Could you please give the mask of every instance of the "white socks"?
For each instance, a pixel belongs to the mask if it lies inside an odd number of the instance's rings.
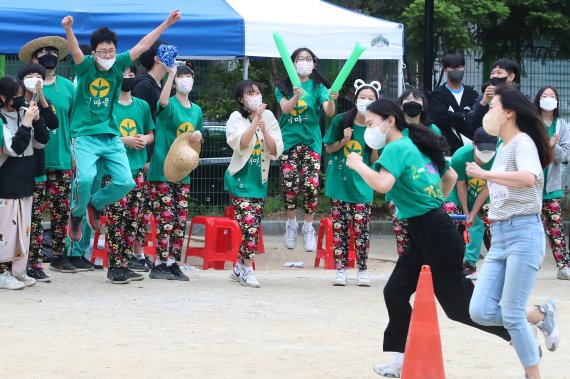
[[[304,221],[303,225],[303,229],[306,230],[310,230],[314,227],[312,227],[312,222],[306,221]]]
[[[168,267],[172,266],[175,262],[175,259],[171,256],[169,256],[166,262],[166,266]]]

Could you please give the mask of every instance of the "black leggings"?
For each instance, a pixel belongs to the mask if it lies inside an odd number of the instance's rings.
[[[404,352],[412,310],[410,303],[410,297],[416,290],[418,280],[422,265],[429,265],[431,269],[435,295],[447,316],[451,319],[501,337],[507,341],[511,339],[506,329],[494,326],[490,327],[482,326],[472,321],[469,314],[469,305],[474,287],[472,281],[464,277],[462,262],[465,248],[461,237],[457,232],[450,218],[442,208],[437,208],[424,215],[408,219],[410,244],[406,251],[400,256],[392,273],[384,289],[384,297],[389,316],[389,322],[384,334],[383,351]]]

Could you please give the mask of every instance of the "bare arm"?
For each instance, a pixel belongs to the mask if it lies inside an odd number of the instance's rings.
[[[378,149],[372,149],[372,151],[370,155],[370,164],[373,164],[380,158]]]
[[[152,144],[154,141],[155,137],[153,131],[149,131],[142,137],[146,139],[146,144]]]
[[[352,128],[345,128],[343,132],[343,138],[331,144],[326,145],[326,150],[329,154],[332,153],[339,151],[340,149],[344,147],[351,138],[353,130]]]
[[[169,27],[181,18],[181,14],[179,10],[171,12],[167,19],[156,28],[149,33],[144,37],[131,49],[129,53],[131,60],[135,60],[143,53],[148,50]]]
[[[483,189],[480,192],[475,200],[472,208],[470,213],[475,214],[473,215],[477,214],[489,196],[489,190],[487,185],[485,185]]]
[[[176,75],[176,67],[167,68],[168,76],[164,84],[159,100],[160,107],[165,108],[168,104],[169,99],[171,90],[175,75]]]
[[[456,185],[457,189],[458,198],[464,214],[468,214],[469,212],[468,204],[467,199],[467,185],[465,181],[457,181]]]
[[[450,167],[444,174],[441,178],[442,189],[443,195],[444,198],[448,197],[455,185],[457,180],[457,176],[458,176],[456,172],[453,168]]]
[[[281,109],[284,114],[289,114],[294,108],[301,97],[302,95],[302,89],[300,88],[295,87],[294,90],[294,95],[291,99],[287,99],[284,97],[281,99],[280,104]]]
[[[504,172],[490,171],[484,170],[475,163],[467,163],[467,175],[473,177],[482,179],[506,186],[512,188],[525,188],[532,187],[536,180],[536,176],[529,171]]]
[[[68,50],[72,57],[75,65],[79,65],[83,62],[85,58],[83,53],[80,48],[76,37],[72,29],[72,26],[74,22],[73,16],[67,16],[63,17],[62,24],[65,30]]]
[[[391,190],[395,183],[395,179],[393,175],[383,168],[378,172],[367,166],[363,161],[361,156],[355,153],[350,153],[347,159],[347,166],[355,170],[365,181],[369,186],[377,192],[386,193]]]

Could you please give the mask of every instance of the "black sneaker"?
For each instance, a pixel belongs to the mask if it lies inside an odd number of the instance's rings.
[[[32,278],[33,278],[38,282],[43,282],[47,283],[51,282],[51,278],[45,274],[45,273],[42,268],[31,268],[27,270],[27,275]]]
[[[470,278],[471,276],[477,272],[477,267],[467,261],[464,261],[463,264],[463,275]]]
[[[49,269],[55,271],[65,273],[76,273],[78,272],[77,268],[70,263],[67,256],[63,255],[61,256],[55,256],[52,258],[52,262],[50,264]]]
[[[138,272],[147,272],[150,270],[149,269],[144,262],[144,260],[138,260],[132,257],[128,264],[128,268],[133,271]]]
[[[70,239],[75,242],[79,242],[81,240],[82,236],[82,217],[78,217],[71,215],[70,215],[67,228],[67,234]]]
[[[162,264],[156,265],[151,269],[149,276],[152,280],[153,279],[174,280],[176,278],[174,276],[165,263],[160,263]]]
[[[93,265],[94,269],[97,270],[102,270],[104,269],[104,265],[102,264],[98,264],[97,262],[98,260],[96,259],[94,264]]]
[[[138,273],[137,273],[130,269],[128,269],[128,278],[132,281],[142,281],[144,278],[144,276]]]
[[[107,272],[107,280],[112,282],[114,284],[126,284],[130,282],[131,280],[129,277],[129,272],[128,268],[123,267],[119,267],[117,268],[109,268]]]
[[[89,225],[94,231],[98,231],[100,228],[100,220],[101,214],[102,212],[94,208],[94,207],[91,202],[90,202],[87,207],[87,220]]]
[[[152,269],[155,265],[154,260],[152,260],[147,256],[146,255],[144,259],[139,259],[139,262],[143,263],[150,269]]]
[[[184,281],[189,281],[189,277],[187,276],[183,273],[182,272],[178,264],[176,263],[174,263],[169,267],[170,271],[174,277],[175,280]]]
[[[94,270],[94,265],[89,262],[84,256],[78,257],[80,256],[71,256],[73,257],[69,257],[69,261],[79,272],[92,271]]]

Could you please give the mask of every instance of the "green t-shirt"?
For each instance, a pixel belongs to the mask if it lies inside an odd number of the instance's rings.
[[[156,128],[152,118],[149,105],[145,101],[132,96],[132,103],[128,105],[117,103],[114,108],[114,116],[119,127],[121,137],[143,135]],[[132,174],[134,175],[145,165],[147,158],[147,152],[146,148],[138,150],[125,146]]]
[[[51,101],[53,110],[59,121],[59,127],[53,131],[45,148],[45,163],[47,169],[62,170],[72,170],[70,119],[75,92],[75,87],[71,81],[61,76],[56,76],[55,82],[43,87],[44,96]]]
[[[351,152],[357,153],[362,156],[363,162],[370,166],[370,159],[371,149],[367,147],[364,138],[365,126],[353,124],[353,133],[351,138],[343,148],[334,153],[330,154],[326,173],[325,194],[333,199],[353,203],[367,203],[372,202],[374,191],[357,172],[351,169],[346,166],[346,159]],[[335,142],[341,139],[343,134],[342,128],[342,120],[345,114],[339,114],[333,120],[323,139],[323,143],[327,145]]]
[[[550,200],[563,197],[563,191],[562,189],[548,193],[546,192],[546,188],[549,170],[549,166],[548,166],[543,169],[544,177],[543,199],[548,200]],[[557,119],[555,118],[552,124],[548,126],[547,130],[550,139],[555,134],[557,126]]]
[[[226,170],[224,177],[224,190],[228,191],[234,196],[238,197],[261,198],[266,198],[268,187],[268,181],[262,184],[261,165],[261,145],[259,139],[257,139],[251,155],[248,161],[242,169],[232,176],[230,175],[229,170]]]
[[[279,122],[284,144],[284,152],[297,145],[307,145],[313,151],[319,154],[322,154],[322,138],[319,121],[320,109],[322,104],[329,99],[329,93],[326,87],[319,83],[315,88],[313,80],[309,80],[300,84],[307,93],[300,98],[291,113],[282,115]],[[276,87],[275,94],[278,105],[284,96],[280,89]]]
[[[415,145],[409,137],[405,136],[400,139],[389,143],[384,149],[379,159],[373,167],[378,171],[382,167],[392,174],[396,180],[389,194],[396,207],[396,214],[399,219],[405,219],[425,214],[441,206],[444,202],[441,185],[441,180],[436,166],[431,161],[428,156],[424,155]]]
[[[107,71],[98,70],[96,66],[92,55],[87,55],[81,64],[74,66],[77,77],[77,86],[75,99],[73,106],[71,121],[71,137],[105,134],[119,135],[119,130],[113,117],[113,109],[119,98],[124,70],[133,64],[128,51],[117,55],[114,65]]]
[[[203,118],[201,109],[197,104],[191,103],[191,108],[185,108],[174,95],[170,98],[167,106],[164,108],[157,104],[156,121],[155,142],[153,154],[148,171],[147,180],[152,181],[166,182],[168,181],[164,175],[163,169],[166,156],[172,144],[178,135],[190,131],[203,131]],[[190,182],[190,177],[188,176],[180,182],[188,185]]]
[[[465,145],[458,149],[453,155],[451,161],[451,165],[458,175],[457,182],[465,181],[467,185],[467,198],[468,208],[471,209],[480,192],[485,188],[486,180],[482,179],[469,177],[466,173],[466,163],[473,162],[475,161],[474,156],[474,149],[473,145]],[[446,200],[461,206],[458,196],[456,185]],[[481,167],[485,170],[490,170],[494,162],[494,158]]]

